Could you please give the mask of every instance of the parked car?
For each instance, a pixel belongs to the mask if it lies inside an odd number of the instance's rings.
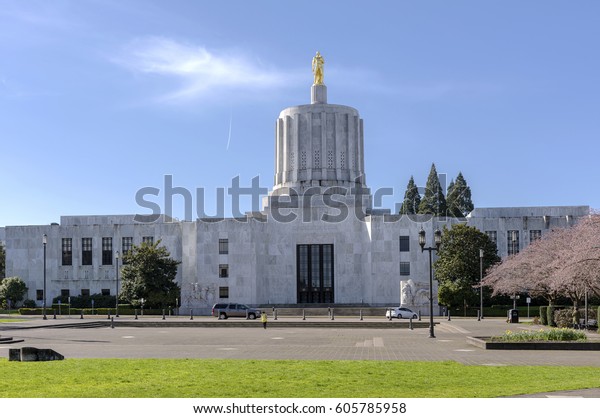
[[[261,310],[249,307],[243,304],[229,303],[218,303],[213,306],[212,311],[212,316],[217,317],[220,319],[226,319],[229,317],[246,317],[247,314],[248,319],[255,319],[261,316]]]
[[[407,308],[402,307],[398,307],[396,308],[390,308],[386,309],[386,318],[390,318],[390,312],[392,318],[405,319],[417,319],[418,315],[413,311]]]

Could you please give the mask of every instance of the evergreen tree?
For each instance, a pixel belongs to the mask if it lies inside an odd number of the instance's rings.
[[[445,216],[447,207],[445,197],[441,186],[439,180],[435,165],[433,163],[427,180],[425,192],[419,206],[418,213],[421,214],[431,214],[437,216]]]
[[[421,200],[421,198],[414,180],[413,176],[411,176],[406,189],[403,202],[400,210],[400,214],[408,214],[406,215],[417,214]]]
[[[448,188],[447,199],[447,214],[451,217],[464,217],[473,210],[474,206],[471,197],[471,191],[460,171],[455,182],[451,182]]]
[[[438,281],[438,299],[440,304],[453,307],[478,305],[479,297],[480,265],[479,250],[484,249],[483,266],[484,277],[487,269],[500,261],[495,243],[484,233],[473,227],[462,224],[454,224],[450,230],[445,228],[442,236],[441,247],[437,254],[439,258],[434,262],[435,276]]]
[[[170,258],[170,254],[164,246],[159,247],[160,240],[153,244],[144,243],[140,246],[133,246],[132,250],[126,253],[123,260],[125,264],[122,270],[122,289],[119,297],[136,306],[140,305],[140,298],[145,300],[144,306],[157,308],[169,306],[175,306],[176,298],[180,298],[180,288],[175,280],[180,262]]]

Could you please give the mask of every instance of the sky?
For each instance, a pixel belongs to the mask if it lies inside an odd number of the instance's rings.
[[[328,89],[328,102],[356,107],[364,121],[366,182],[371,189],[394,188],[394,196],[386,197],[378,207],[392,209],[401,201],[411,174],[419,186],[424,186],[432,163],[450,179],[462,172],[471,189],[475,207],[586,205],[600,209],[598,162],[600,131],[600,1],[551,1],[322,1],[284,2],[280,1],[104,0],[0,0],[0,226],[48,224],[66,215],[149,214],[135,197],[147,187],[160,192],[144,198],[165,210],[170,199],[175,217],[185,219],[184,204],[192,204],[193,214],[217,215],[220,189],[229,189],[237,176],[242,187],[249,187],[257,175],[263,188],[273,187],[275,121],[283,108],[310,103],[311,61],[317,50],[325,57],[324,81]],[[168,183],[191,191],[192,203],[168,193]],[[243,209],[252,209],[249,199],[242,199]],[[229,197],[223,203],[228,216]],[[205,195],[201,205],[197,193]]]

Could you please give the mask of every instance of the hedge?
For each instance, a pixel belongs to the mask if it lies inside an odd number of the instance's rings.
[[[106,316],[115,314],[115,308],[102,308],[94,309],[92,314],[92,308],[78,309],[80,308],[71,308],[70,315],[73,316],[81,315],[82,311],[84,316],[87,315],[101,315]],[[54,314],[64,316],[69,314],[68,305],[61,305],[61,310],[58,309],[58,305],[54,308],[46,308],[46,316],[53,316]],[[18,311],[20,315],[43,315],[43,308],[20,308]],[[126,304],[122,309],[120,304],[119,307],[119,314],[132,316],[136,313],[133,308],[128,308]],[[144,309],[144,315],[162,315],[163,311],[162,309]],[[141,310],[137,309],[137,314],[141,316]],[[165,308],[165,314],[169,315],[169,310]],[[171,314],[174,314],[174,309],[171,309]]]
[[[546,306],[540,306],[539,309],[540,317],[540,321],[541,325],[548,325],[548,320],[547,313],[548,307]]]

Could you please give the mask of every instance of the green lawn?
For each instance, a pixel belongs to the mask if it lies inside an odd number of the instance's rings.
[[[159,359],[69,359],[62,361],[29,363],[11,362],[0,358],[0,397],[122,397],[126,398],[141,397],[205,398],[216,397],[321,397],[492,397],[560,390],[600,387],[599,368],[589,367],[529,366],[467,366],[452,362],[341,361],[233,360]]]

